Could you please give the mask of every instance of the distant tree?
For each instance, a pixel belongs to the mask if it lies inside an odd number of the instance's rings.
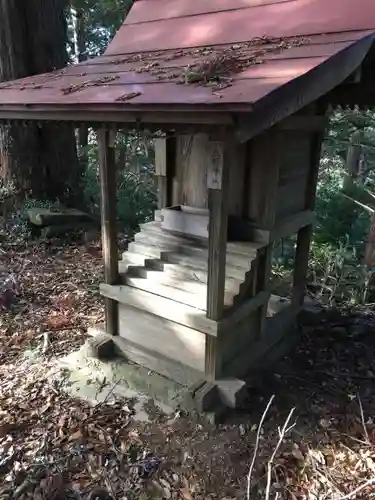
[[[79,25],[81,34],[84,30],[85,48],[84,54],[91,57],[102,54],[117,31],[120,27],[131,7],[134,0],[71,0],[71,7],[73,11],[73,16],[70,17],[69,30],[71,39],[78,34],[74,27]],[[80,13],[81,22],[75,25],[74,21],[74,12]],[[75,60],[79,59],[76,56]]]
[[[81,174],[78,165],[75,137],[73,128],[69,125],[60,123],[31,125],[23,127],[16,123],[0,127],[0,169],[3,179],[14,184],[15,188],[25,194],[27,193],[37,198],[68,200],[72,200],[78,188]],[[0,81],[6,81],[47,72],[64,67],[67,63],[67,28],[63,0],[0,0]]]
[[[68,42],[70,61],[72,63],[79,63],[84,61],[91,57],[102,54],[108,46],[108,44],[119,28],[133,4],[133,0],[70,0],[70,5],[67,12],[68,32]],[[88,151],[89,147],[88,138],[89,132],[87,126],[83,125],[79,128],[78,135],[78,148],[80,164],[83,169],[86,169],[88,165]],[[123,155],[125,148],[119,148],[119,156]],[[125,158],[121,158],[121,164],[125,164]]]

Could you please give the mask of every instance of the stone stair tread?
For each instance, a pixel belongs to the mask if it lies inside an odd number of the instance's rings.
[[[157,282],[143,278],[136,278],[127,276],[123,276],[124,283],[128,285],[163,297],[172,298],[176,301],[202,310],[206,310],[207,292],[206,284],[190,282],[179,280],[172,281],[167,284]],[[234,293],[226,292],[224,302],[226,306],[231,306],[233,302]]]
[[[149,222],[141,225],[141,232],[136,236],[143,234],[154,235],[154,239],[158,236],[164,240],[176,241],[176,242],[180,241],[182,245],[183,244],[194,244],[194,240],[191,238],[185,238],[179,235],[170,232],[163,229],[160,222],[153,221],[155,222]],[[232,241],[227,243],[227,252],[237,254],[248,256],[249,254],[256,253],[256,251],[265,246],[265,243],[253,242],[234,242]]]
[[[188,256],[175,254],[169,254],[168,261],[164,260],[161,260],[161,253],[151,255],[142,253],[138,253],[140,249],[138,247],[138,251],[128,251],[124,253],[120,262],[122,266],[133,265],[144,265],[147,267],[155,267],[163,269],[173,269],[177,266],[193,272],[203,272],[207,273],[208,266],[206,260]],[[246,273],[250,270],[250,264],[248,269],[244,268],[234,267],[230,265],[226,265],[226,279],[230,279],[244,281]],[[135,259],[132,257],[136,255],[142,258],[141,264],[135,263]],[[142,247],[141,252],[146,251]]]
[[[120,272],[125,272],[128,266],[144,266],[145,264],[145,260],[148,258],[143,255],[135,252],[127,251],[122,254],[122,260],[119,261],[119,268]]]
[[[195,292],[193,293],[170,286],[157,283],[151,281],[143,278],[138,278],[124,277],[124,281],[126,285],[163,297],[172,298],[177,302],[206,311],[206,295],[203,291],[199,294]]]
[[[139,254],[133,254],[130,252],[125,252],[123,255],[123,259],[119,261],[119,270],[120,274],[125,274],[130,266],[132,269],[133,267],[140,268],[146,273],[152,271],[163,272],[167,275],[178,277],[181,279],[194,280],[206,283],[208,278],[207,269],[199,269],[190,266],[170,263],[161,261],[160,259],[148,259]],[[242,272],[240,277],[236,277],[226,276],[226,280],[233,287],[237,285],[239,286],[243,282],[244,276]]]
[[[208,250],[204,248],[198,248],[192,245],[191,246],[187,245],[178,247],[172,244],[168,244],[167,242],[156,244],[134,241],[129,246],[130,251],[140,253],[147,256],[157,258],[161,258],[164,260],[169,261],[172,254],[176,254],[184,256],[193,257],[204,262],[207,267]],[[227,253],[226,260],[227,266],[234,267],[242,269],[246,272],[250,269],[252,261],[257,257],[254,255],[248,255],[248,256],[237,254],[236,255]]]
[[[162,247],[169,246],[169,247],[183,250],[184,249],[204,254],[208,252],[208,248],[185,239],[172,236],[169,234],[158,234],[154,233],[140,232],[135,235],[134,242],[153,246]]]
[[[194,289],[193,285],[200,285],[207,286],[207,274],[205,280],[201,280],[197,275],[195,277],[193,273],[181,275],[175,274],[162,270],[155,270],[140,266],[130,266],[125,273],[120,274],[121,278],[126,280],[126,276],[145,279],[174,287],[180,288],[180,283],[184,283],[187,285],[182,285],[182,289],[185,289],[194,293]],[[225,289],[228,294],[228,299],[229,301],[229,296],[234,297],[239,294],[240,287],[242,282],[239,280],[228,279],[225,283]]]
[[[155,238],[159,237],[170,241],[174,241],[179,242],[183,244],[199,244],[207,247],[207,239],[204,240],[202,239],[185,236],[180,233],[175,233],[166,230],[162,228],[161,222],[157,222],[156,221],[145,223],[140,225],[141,231],[134,236],[143,235],[154,236]]]

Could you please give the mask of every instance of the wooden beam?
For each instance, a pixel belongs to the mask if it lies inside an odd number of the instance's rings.
[[[244,212],[244,208],[246,188],[246,153],[247,145],[236,142],[233,141],[229,146],[230,148],[228,155],[231,161],[230,167],[230,174],[228,194],[229,201],[228,202],[228,215],[242,216]],[[229,218],[228,223],[229,225]]]
[[[292,306],[298,308],[302,306],[304,301],[306,278],[308,266],[308,259],[313,227],[311,223],[298,230],[294,267],[293,283],[292,302]],[[306,186],[305,201],[305,206],[306,210],[313,210],[315,203],[316,189],[318,178],[320,156],[322,143],[324,139],[324,133],[319,132],[314,134],[311,141],[309,173]],[[325,107],[321,110],[317,109],[322,113],[325,112]]]
[[[213,125],[209,129],[212,131],[217,129],[217,124],[228,125],[234,125],[232,111],[228,112],[215,111],[202,113],[201,105],[194,109],[190,106],[187,108],[179,110],[173,105],[173,112],[168,109],[163,110],[156,107],[152,110],[144,107],[136,109],[132,107],[132,111],[123,111],[123,105],[108,106],[104,105],[99,109],[97,105],[80,107],[79,105],[62,105],[64,106],[53,105],[46,107],[39,105],[34,105],[31,107],[19,105],[11,106],[7,109],[4,105],[0,107],[0,120],[20,120],[63,121],[73,121],[81,123],[115,123],[123,125],[129,123],[140,125],[154,124],[158,126],[164,124],[164,128],[173,129],[175,125],[183,125],[185,130],[192,125]]]
[[[313,131],[325,131],[328,125],[328,118],[324,116],[312,116],[298,115],[294,115],[287,118],[280,122],[277,126],[280,130],[284,130]]]
[[[131,307],[140,309],[154,315],[201,332],[216,337],[218,329],[218,323],[207,318],[205,311],[196,308],[176,301],[172,299],[164,297],[139,289],[128,286],[116,286],[105,284],[100,284],[100,291],[101,295],[115,300],[120,303]]]
[[[265,292],[269,290],[272,265],[272,254],[273,246],[271,243],[259,251],[255,269],[255,288],[254,292],[255,296],[261,292]],[[259,340],[263,336],[268,309],[268,299],[260,308],[258,313],[258,328],[257,337]]]
[[[265,132],[259,136],[253,139],[252,144],[249,166],[250,171],[249,180],[249,205],[247,209],[248,217],[255,221],[256,225],[261,228],[267,230],[271,230],[274,225],[276,215],[275,206],[277,199],[279,183],[279,174],[281,159],[281,153],[283,146],[283,132],[279,130],[276,127]]]
[[[242,241],[257,242],[266,245],[278,239],[290,236],[306,225],[313,223],[316,214],[311,210],[304,210],[280,220],[275,223],[274,229],[271,230],[263,229],[247,219],[242,218],[235,216],[229,216],[228,221],[228,240]]]
[[[239,216],[233,215],[228,216],[228,241],[246,241],[259,243],[267,245],[270,241],[271,234],[269,230],[263,229],[248,219]]]
[[[226,154],[224,141],[209,141],[207,151],[207,180],[209,208],[208,276],[207,283],[207,317],[218,322],[222,316],[224,309],[226,254],[228,217],[227,211],[228,203],[229,159]],[[206,337],[206,351],[205,374],[210,379],[216,379],[220,372],[220,364],[217,339],[210,337]]]
[[[250,298],[243,303],[231,314],[227,317],[223,318],[219,323],[218,328],[220,333],[227,331],[234,330],[235,326],[240,322],[245,319],[261,307],[268,303],[270,296],[270,291],[264,291],[259,293],[255,296]]]
[[[315,213],[311,210],[305,210],[292,215],[285,218],[275,224],[275,228],[272,230],[270,239],[273,241],[290,236],[294,234],[304,227],[313,223],[315,219]]]
[[[337,87],[322,98],[322,102],[335,106],[353,106],[358,105],[371,106],[375,106],[375,90],[372,82],[371,81],[367,83],[361,82],[358,83],[344,84]]]
[[[102,247],[104,262],[105,283],[113,285],[118,283],[119,276],[118,269],[118,256],[116,215],[117,209],[116,184],[115,153],[113,137],[113,131],[106,129],[100,129],[97,134],[99,145],[99,159],[101,190],[101,208],[102,230]],[[106,325],[107,333],[111,335],[118,335],[118,304],[116,300],[110,299],[105,299],[106,315]]]
[[[283,132],[274,128],[253,139],[250,169],[250,179],[249,214],[256,221],[257,225],[263,229],[271,232],[274,226],[276,214],[276,205],[278,193],[280,164],[282,157],[281,153],[283,146]],[[249,282],[249,293],[257,294],[269,289],[273,245],[270,237],[268,245],[260,250],[254,268],[254,283]],[[258,333],[260,337],[263,331],[267,314],[268,303],[265,303],[260,309],[258,313]]]

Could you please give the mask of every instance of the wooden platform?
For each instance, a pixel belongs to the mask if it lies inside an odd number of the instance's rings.
[[[117,300],[119,304],[119,347],[126,351],[129,360],[142,364],[152,370],[168,377],[172,377],[183,385],[204,378],[207,335],[220,339],[221,350],[224,354],[223,369],[228,376],[237,376],[244,371],[243,364],[241,368],[227,369],[232,363],[237,364],[236,356],[244,352],[254,354],[260,346],[259,357],[265,349],[269,349],[280,340],[286,321],[295,319],[289,302],[281,300],[279,297],[271,296],[269,303],[269,314],[266,327],[268,343],[259,340],[259,346],[257,345],[256,330],[252,328],[247,316],[235,325],[235,318],[229,317],[221,322],[217,322],[207,319],[204,311],[149,292],[124,285],[116,286],[101,284],[100,291],[103,296]],[[251,369],[250,356],[245,369]],[[264,303],[264,299],[258,302]]]
[[[272,127],[245,145],[239,144],[231,134],[212,134],[202,131],[192,135],[177,133],[177,137],[157,138],[155,148],[155,170],[158,188],[158,210],[153,221],[142,225],[118,265],[114,227],[115,203],[114,178],[107,166],[113,161],[109,138],[105,136],[107,156],[103,157],[103,180],[110,184],[106,198],[107,208],[103,217],[103,242],[107,242],[105,283],[100,288],[106,302],[106,330],[127,358],[186,385],[204,380],[202,409],[210,405],[210,397],[216,391],[223,392],[223,380],[234,379],[235,394],[240,395],[246,373],[255,368],[266,368],[272,353],[279,352],[295,337],[293,325],[304,298],[309,243],[312,229],[314,193],[318,163],[311,153],[320,145],[320,135],[310,130],[301,131]],[[291,301],[283,300],[270,294],[273,246],[275,241],[293,235],[297,236]],[[312,107],[305,110],[307,122],[317,111]],[[110,227],[106,220],[113,220]]]
[[[239,300],[242,289],[261,248],[262,243],[231,242],[227,243],[227,259],[225,283],[225,313],[219,322],[207,318],[207,272],[208,251],[203,239],[193,239],[163,230],[159,221],[154,221],[141,226],[141,232],[137,234],[119,264],[121,285],[101,284],[100,291],[102,295],[118,303],[119,325],[119,337],[132,348],[129,357],[139,363],[139,353],[133,354],[134,348],[146,352],[154,357],[153,362],[142,360],[149,368],[167,376],[182,376],[177,381],[186,385],[186,380],[204,378],[207,353],[207,337],[216,338],[221,354],[222,371],[234,375],[237,370],[228,368],[241,353],[250,349],[257,340],[258,331],[255,312],[266,305],[269,318],[277,316],[290,307],[290,303],[266,292],[260,292],[249,300]],[[176,365],[180,364],[184,369],[176,370]],[[164,359],[160,364],[157,359]]]

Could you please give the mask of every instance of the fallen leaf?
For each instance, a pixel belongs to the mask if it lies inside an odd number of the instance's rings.
[[[80,430],[78,430],[70,436],[68,440],[69,442],[79,440],[83,438],[83,436]]]
[[[304,456],[299,448],[295,448],[294,450],[293,448],[292,454],[294,458],[300,461],[304,461],[305,459],[305,457]]]

